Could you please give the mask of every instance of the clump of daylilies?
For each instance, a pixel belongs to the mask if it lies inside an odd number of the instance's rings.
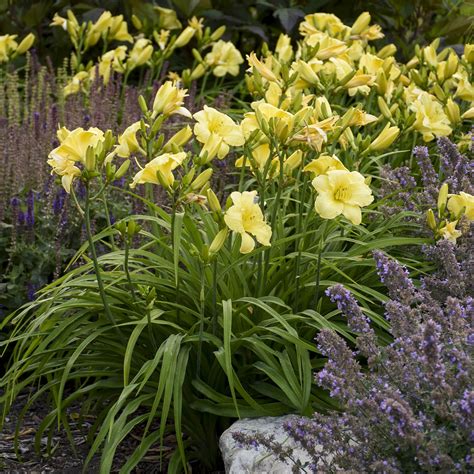
[[[439,40],[423,48],[417,46],[415,57],[406,64],[397,63],[394,44],[378,49],[369,43],[384,36],[379,26],[371,24],[370,14],[364,12],[352,26],[344,25],[335,15],[320,13],[306,16],[300,27],[301,38],[295,47],[287,35],[281,34],[273,52],[264,44],[261,57],[252,52],[247,57],[249,68],[244,80],[253,99],[240,121],[208,105],[193,115],[183,106],[187,91],[181,87],[209,73],[218,77],[238,75],[243,58],[234,45],[221,39],[224,27],[212,32],[194,17],[178,35],[170,32],[182,28],[173,11],[159,7],[163,26],[149,40],[142,33],[133,39],[122,17],[105,12],[95,23],[79,24],[71,12],[66,19],[56,16],[53,23],[67,29],[75,48],[74,65],[79,71],[66,88],[66,94],[82,90],[82,81],[98,73],[106,84],[112,71],[126,74],[140,65],[149,64],[152,68],[178,48],[195,41],[193,67],[172,75],[158,90],[151,106],[140,96],[142,120],[128,126],[117,139],[95,128],[59,131],[60,146],[51,152],[49,162],[55,173],[61,176],[64,188],[70,193],[74,179],[95,180],[105,169],[106,183],[126,173],[130,157],[134,157],[140,169],[131,180],[130,187],[160,185],[167,191],[173,211],[191,204],[210,208],[220,229],[210,247],[215,254],[224,243],[229,231],[240,236],[242,254],[252,252],[257,242],[265,246],[271,246],[274,213],[282,189],[310,180],[315,192],[313,212],[326,220],[342,216],[353,225],[362,224],[362,209],[375,201],[370,186],[375,161],[394,144],[410,150],[418,140],[428,141],[462,131],[463,123],[474,118],[472,74],[474,61],[474,45],[466,45],[461,57],[450,47],[439,51]],[[250,170],[254,189],[240,189],[230,193],[224,212],[210,185],[214,161],[228,157],[231,150],[239,152],[235,165],[242,175]],[[97,65],[81,66],[80,56],[100,40],[107,46],[110,41],[130,42],[132,47],[121,45],[102,54]],[[449,198],[447,208],[458,218],[462,211],[469,216],[472,197],[461,195]],[[174,114],[190,121],[166,141],[161,126]],[[456,238],[455,220],[436,231]],[[270,186],[277,189],[270,208],[267,201]],[[143,23],[135,16],[134,25],[139,31]],[[118,166],[113,164],[120,159],[127,160]]]

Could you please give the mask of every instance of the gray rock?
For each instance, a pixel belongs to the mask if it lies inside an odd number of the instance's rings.
[[[290,460],[287,464],[280,461],[273,455],[262,449],[246,449],[239,446],[232,436],[232,432],[242,432],[250,434],[257,432],[266,435],[273,435],[276,441],[295,448],[294,457],[300,460],[303,464],[310,461],[308,454],[304,451],[296,447],[297,445],[288,435],[283,428],[284,423],[292,418],[293,415],[278,417],[265,417],[249,419],[242,419],[236,422],[227,430],[221,436],[219,443],[225,465],[226,474],[291,474],[293,465]]]

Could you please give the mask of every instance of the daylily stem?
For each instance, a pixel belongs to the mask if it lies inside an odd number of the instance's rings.
[[[121,333],[120,329],[117,327],[116,322],[113,316],[109,306],[107,300],[99,266],[94,242],[92,236],[90,220],[90,206],[89,189],[89,185],[90,184],[86,183],[86,189],[85,212],[84,216],[85,218],[86,231],[93,262],[95,272],[98,286],[102,301],[105,312],[107,317],[109,321],[116,329],[120,333]]]

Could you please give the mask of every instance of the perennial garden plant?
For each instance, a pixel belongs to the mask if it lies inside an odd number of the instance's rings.
[[[352,450],[346,427],[362,442],[371,441],[357,459],[357,469],[378,470],[385,459],[369,450],[379,434],[376,429],[358,434],[360,413],[376,399],[357,392],[360,386],[388,383],[371,376],[382,358],[385,364],[404,364],[393,356],[406,348],[408,334],[437,347],[426,359],[411,361],[413,374],[420,374],[434,351],[446,367],[443,383],[452,385],[453,416],[462,419],[470,369],[454,385],[447,344],[468,361],[464,332],[473,331],[470,316],[463,317],[473,293],[466,276],[462,294],[451,294],[449,275],[442,294],[430,261],[421,256],[421,245],[431,246],[430,254],[456,255],[457,246],[468,246],[459,265],[469,265],[470,222],[473,218],[472,160],[464,154],[472,152],[474,45],[466,44],[461,55],[437,41],[416,49],[414,57],[405,63],[396,60],[396,45],[374,46],[384,34],[365,12],[349,27],[332,14],[308,14],[299,26],[300,37],[296,43],[282,32],[273,50],[266,44],[246,57],[224,37],[225,27],[212,31],[195,17],[183,28],[172,10],[161,9],[162,27],[150,36],[139,17],[134,19],[135,35],[123,18],[106,11],[94,22],[80,23],[72,12],[54,17],[52,26],[64,28],[72,43],[71,61],[54,77],[52,70],[36,69],[35,74],[49,75],[53,90],[38,92],[21,114],[11,109],[14,97],[3,104],[13,128],[31,122],[37,104],[46,103],[56,113],[41,125],[51,133],[60,122],[54,142],[38,140],[44,163],[37,184],[48,184],[47,199],[68,201],[67,214],[75,224],[70,229],[59,212],[60,235],[83,236],[83,242],[63,273],[38,291],[34,300],[5,317],[2,327],[11,331],[3,348],[12,355],[1,383],[5,413],[24,388],[36,387],[17,424],[34,402],[48,394],[52,409],[36,433],[38,442],[61,426],[68,434],[69,406],[82,399],[82,416],[94,414],[96,421],[89,434],[91,449],[86,464],[100,451],[102,472],[109,472],[122,439],[140,430],[141,442],[120,471],[130,473],[153,446],[162,445],[166,435],[175,435],[177,449],[163,460],[170,472],[189,471],[196,463],[210,471],[218,461],[217,439],[235,417],[292,414],[304,415],[349,407],[347,418],[327,418],[345,446],[330,444],[337,454],[336,464],[345,468]],[[18,188],[13,190],[9,218],[12,239],[30,225],[35,194]],[[386,446],[388,469],[426,469],[428,458],[409,465],[394,454],[410,441],[397,431]],[[455,431],[444,433],[445,419],[434,421],[441,434],[420,441],[428,456],[433,443],[448,444],[466,434],[464,420]],[[288,430],[305,445],[325,442],[318,428],[301,430],[298,422]],[[436,448],[466,470],[469,465],[463,443],[455,454]],[[101,96],[114,118],[89,113]],[[424,320],[415,306],[437,301]],[[67,119],[68,103],[83,111],[80,119]],[[407,266],[420,289],[405,274],[387,255]],[[172,60],[191,48],[192,64]],[[360,361],[351,358],[354,342],[364,358]],[[209,92],[209,84],[227,88],[224,94]],[[99,45],[103,51],[95,62],[90,56]],[[51,103],[51,93],[57,98],[61,117]],[[319,371],[320,386],[313,381],[313,371]],[[431,413],[415,423],[431,423]],[[424,392],[423,403],[429,405],[432,395]],[[3,73],[9,79],[14,72],[7,65]],[[237,79],[246,61],[244,81]],[[443,457],[440,466],[453,466]],[[354,405],[356,393],[362,402]]]

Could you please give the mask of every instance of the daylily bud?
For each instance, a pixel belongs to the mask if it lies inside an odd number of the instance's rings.
[[[211,41],[216,41],[220,38],[222,37],[226,30],[226,26],[224,25],[222,25],[213,32],[210,37]]]
[[[399,135],[400,131],[398,127],[389,127],[389,123],[382,131],[376,139],[369,145],[368,150],[371,151],[380,151],[385,149],[389,147],[396,139]]]
[[[278,79],[274,72],[267,66],[259,60],[254,52],[247,56],[248,62],[250,66],[254,68],[260,75],[266,79],[271,82],[277,82]]]
[[[209,206],[211,210],[211,211],[215,212],[220,213],[222,209],[219,201],[216,195],[213,191],[212,189],[208,189],[206,193],[208,201]]]
[[[369,12],[365,12],[361,13],[352,26],[351,30],[351,34],[355,35],[359,35],[360,34],[365,30],[367,29],[370,24],[371,18],[371,16]]]
[[[445,80],[449,78],[454,74],[456,73],[458,67],[459,61],[458,57],[455,53],[451,52],[449,55],[444,68],[444,78]]]
[[[31,33],[30,33],[21,41],[16,50],[16,54],[20,55],[24,53],[30,49],[33,44],[35,40],[35,36]]]
[[[433,87],[433,91],[436,96],[440,101],[444,101],[446,97],[446,95],[445,93],[438,83],[435,83]]]
[[[377,98],[379,109],[385,118],[390,119],[392,118],[392,115],[388,106],[383,97],[379,96]]]
[[[222,247],[224,245],[229,231],[227,227],[225,227],[218,232],[212,242],[209,248],[209,253],[211,256],[217,253]]]
[[[427,212],[427,223],[431,230],[432,229],[434,231],[436,230],[437,226],[435,217],[433,212],[430,208]]]
[[[182,181],[182,182],[184,186],[188,186],[190,184],[194,177],[196,170],[196,169],[197,168],[193,167],[183,176]]]
[[[191,185],[191,189],[194,191],[198,191],[202,189],[209,181],[212,175],[213,171],[210,167],[199,174],[196,178]]]
[[[90,145],[87,149],[86,153],[85,166],[86,170],[91,172],[95,170],[96,162],[96,157],[94,148]]]
[[[310,64],[301,60],[297,62],[297,69],[300,76],[303,80],[312,85],[317,84],[320,82],[318,77],[317,75],[312,68]]]
[[[206,69],[204,65],[202,64],[198,64],[194,70],[191,73],[189,77],[189,81],[193,81],[198,79],[203,76],[206,71]]]
[[[352,107],[350,107],[342,117],[341,122],[341,128],[344,129],[349,125],[353,118],[356,111],[356,108]]]
[[[105,168],[105,173],[107,182],[109,182],[113,181],[115,175],[116,169],[116,168],[110,161],[106,163]]]
[[[179,148],[185,145],[189,140],[193,136],[192,131],[189,125],[183,128],[170,138],[163,148],[164,152],[168,152],[172,151],[173,145]]]
[[[461,121],[460,110],[458,104],[455,102],[450,98],[449,98],[446,105],[446,112],[449,119],[452,124],[456,124],[460,122]]]
[[[382,48],[377,54],[378,57],[382,59],[386,59],[385,58],[394,56],[397,50],[396,46],[393,44],[389,44]]]
[[[318,120],[322,119],[326,119],[332,116],[332,112],[331,107],[326,97],[322,96],[318,97],[315,101],[314,107],[316,111],[318,118]]]
[[[143,25],[141,20],[134,14],[133,14],[131,18],[132,22],[132,23],[137,30],[141,30]]]
[[[128,170],[128,169],[130,165],[130,160],[128,159],[124,161],[115,174],[114,179],[117,180],[123,177]]]
[[[462,119],[474,119],[474,107],[469,108],[467,111],[462,114]]]
[[[386,75],[383,69],[380,69],[377,74],[376,81],[376,85],[378,94],[380,95],[384,95],[387,91],[388,87],[388,83]]]
[[[448,183],[444,183],[441,187],[439,192],[437,205],[438,209],[438,214],[440,218],[442,214],[443,214],[446,207],[447,200],[448,196]]]
[[[474,44],[465,44],[464,49],[464,55],[463,55],[466,61],[470,63],[474,63]]]
[[[148,107],[146,103],[145,98],[141,95],[140,94],[138,101],[140,108],[143,114],[147,114],[148,112]]]
[[[174,44],[174,47],[177,48],[183,47],[190,42],[190,41],[193,37],[196,31],[195,29],[189,26],[183,30],[177,38]]]

